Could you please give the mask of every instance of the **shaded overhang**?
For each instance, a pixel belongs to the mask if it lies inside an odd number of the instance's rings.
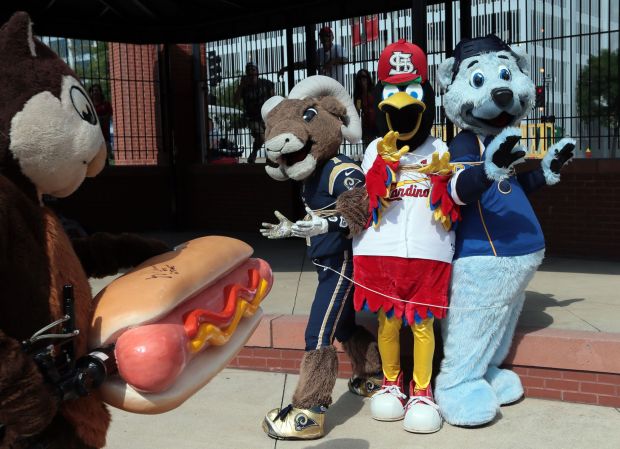
[[[239,0],[1,0],[0,5],[0,22],[4,23],[16,11],[27,11],[33,20],[35,35],[60,36],[69,38],[136,43],[185,43],[210,41],[311,24],[408,8],[421,3],[413,0],[404,1],[398,0],[265,0],[261,1]],[[444,3],[436,1],[426,1],[427,4]]]

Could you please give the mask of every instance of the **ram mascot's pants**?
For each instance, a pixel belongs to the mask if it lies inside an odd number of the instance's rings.
[[[318,405],[329,406],[332,402],[331,394],[335,384],[338,371],[338,359],[333,343],[335,339],[341,342],[352,364],[352,371],[355,376],[368,377],[378,372],[382,367],[374,336],[364,328],[356,324],[353,302],[353,283],[346,278],[351,278],[353,273],[353,261],[349,251],[321,258],[317,261],[322,265],[331,267],[335,272],[317,266],[319,283],[312,306],[305,334],[306,345],[300,368],[300,378],[291,402],[297,408],[310,408]]]
[[[523,388],[517,375],[511,371],[498,368],[508,354],[519,315],[523,306],[526,288],[544,257],[544,250],[527,255],[511,257],[476,256],[461,258],[453,262],[450,302],[450,309],[442,324],[442,333],[444,341],[444,357],[436,382],[435,397],[445,420],[454,425],[472,426],[490,422],[496,416],[499,406],[518,400],[523,394]]]

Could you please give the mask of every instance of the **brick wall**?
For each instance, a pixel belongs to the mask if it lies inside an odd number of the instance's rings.
[[[620,360],[613,355],[620,353],[620,334],[549,329],[517,329],[511,350],[505,362],[505,367],[514,370],[521,378],[527,397],[575,402],[614,407],[620,407]],[[308,317],[300,315],[265,315],[247,344],[227,366],[234,368],[298,374],[304,346],[304,335]],[[401,336],[401,364],[406,382],[412,377],[412,338],[407,329],[403,329]],[[351,364],[341,345],[336,343],[339,361],[339,378],[349,378],[352,373]],[[376,335],[377,319],[371,314],[360,314],[357,321]],[[437,343],[433,370],[437,374],[442,356],[441,349],[441,334],[437,333]]]
[[[620,407],[620,374],[602,373],[568,370],[540,368],[536,367],[512,366],[511,368],[520,376],[527,397],[531,397],[560,400],[570,402],[576,402],[613,407]]]
[[[618,260],[620,256],[620,160],[600,159],[578,159],[566,167],[561,176],[561,182],[555,186],[544,188],[532,195],[530,199],[543,228],[547,245],[547,254],[552,255],[606,258]]]
[[[526,397],[555,400],[613,407],[620,407],[620,374],[603,373],[534,367],[506,365],[520,376],[524,388]],[[251,347],[245,347],[231,362],[228,367],[233,368],[285,373],[298,374],[304,350]],[[340,351],[338,354],[339,364],[338,378],[349,378],[352,374],[352,367],[347,355]]]
[[[157,96],[159,88],[158,84],[157,45],[135,45],[116,43],[110,43],[109,48],[111,99],[113,110],[114,138],[113,142],[116,165],[152,165],[157,164],[159,148],[161,144],[160,138]]]

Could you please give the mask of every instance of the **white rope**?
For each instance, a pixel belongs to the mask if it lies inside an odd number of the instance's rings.
[[[346,276],[341,274],[337,271],[330,267],[318,263],[314,260],[312,260],[313,264],[324,269],[330,270],[342,277],[346,279],[356,285],[369,291],[384,297],[391,299],[395,301],[418,305],[433,307],[444,309],[461,310],[468,310],[472,311],[477,310],[485,310],[499,308],[504,306],[502,305],[491,306],[483,307],[466,307],[446,306],[442,306],[433,304],[400,299],[400,298],[393,297],[365,286]]]

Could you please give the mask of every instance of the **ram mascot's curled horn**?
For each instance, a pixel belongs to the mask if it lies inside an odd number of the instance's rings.
[[[350,95],[338,82],[329,77],[317,75],[303,80],[292,89],[287,99],[277,96],[271,98],[262,106],[262,115],[266,125],[265,144],[268,159],[278,164],[277,167],[266,166],[267,173],[276,180],[294,179],[299,181],[305,179],[313,173],[318,163],[329,159],[337,154],[343,137],[352,144],[360,141],[362,133],[360,120]]]

